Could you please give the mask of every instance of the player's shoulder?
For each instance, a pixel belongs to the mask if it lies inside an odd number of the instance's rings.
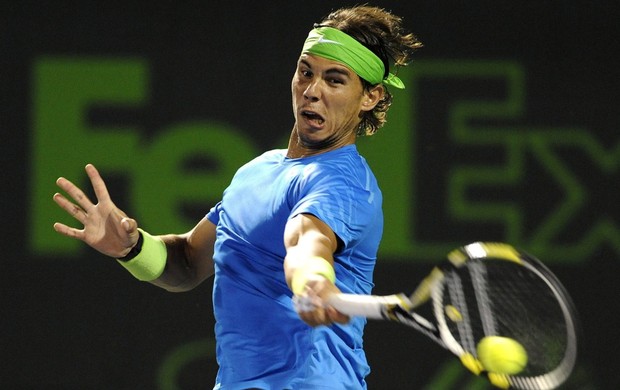
[[[340,181],[344,183],[342,184],[366,187],[371,183],[377,183],[374,174],[363,157],[358,152],[355,145],[349,145],[342,148],[317,156],[318,157],[305,171],[310,171],[322,181],[330,180],[331,181]]]
[[[360,176],[365,177],[368,175],[374,176],[365,158],[359,153],[355,144],[351,144],[329,153],[328,159],[325,162],[326,169],[333,171],[337,174],[348,177],[353,177]]]

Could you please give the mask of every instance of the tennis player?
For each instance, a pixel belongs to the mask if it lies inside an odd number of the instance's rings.
[[[187,291],[214,275],[213,302],[219,370],[214,389],[364,389],[370,369],[364,352],[362,339],[365,319],[348,317],[322,304],[334,292],[370,294],[373,284],[373,272],[383,227],[382,196],[372,171],[354,145],[358,136],[371,135],[384,125],[392,97],[387,88],[404,88],[403,83],[390,70],[390,66],[406,65],[413,51],[422,45],[416,37],[403,29],[401,18],[383,9],[369,6],[355,6],[334,11],[312,29],[304,43],[291,84],[294,122],[287,150],[270,150],[239,168],[221,199],[192,230],[184,234],[154,236],[139,228],[137,222],[115,206],[101,177],[93,165],[87,165],[86,170],[98,200],[94,205],[82,191],[65,178],[59,178],[56,184],[74,200],[54,194],[55,202],[84,226],[81,230],[57,222],[53,227],[61,234],[81,240],[102,253],[114,258],[138,279],[172,291]],[[309,297],[315,304],[302,310],[295,307],[291,298],[295,295]]]

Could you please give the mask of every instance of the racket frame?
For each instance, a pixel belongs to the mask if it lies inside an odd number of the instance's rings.
[[[496,386],[501,388],[534,389],[554,389],[568,378],[574,367],[577,355],[578,323],[575,309],[570,296],[555,275],[538,259],[505,243],[475,242],[453,250],[447,256],[448,262],[434,268],[409,297],[403,293],[383,296],[372,295],[338,294],[332,295],[326,303],[343,313],[352,316],[363,316],[370,319],[378,319],[397,322],[415,329],[428,337],[441,346],[460,358],[463,365],[476,375],[484,375]],[[472,337],[466,349],[458,342],[449,329],[443,297],[444,291],[443,286],[449,268],[460,268],[474,260],[487,261],[510,261],[524,267],[545,282],[557,301],[566,322],[567,336],[567,345],[563,360],[555,369],[542,375],[532,376],[507,375],[487,372],[476,356],[466,350],[475,351],[475,341]],[[436,324],[414,311],[430,300]],[[487,313],[490,318],[485,326],[487,332],[493,333],[492,313]],[[485,291],[477,291],[477,298],[484,300]]]

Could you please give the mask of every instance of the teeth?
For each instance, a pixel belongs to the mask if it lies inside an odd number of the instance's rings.
[[[320,115],[313,112],[305,111],[303,111],[302,114],[304,116],[310,120],[316,121],[319,124],[323,124],[324,122],[324,120]]]

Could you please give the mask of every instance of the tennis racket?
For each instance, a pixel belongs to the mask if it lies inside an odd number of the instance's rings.
[[[500,388],[531,389],[553,389],[562,384],[569,376],[576,362],[578,327],[576,314],[570,296],[555,275],[537,259],[507,244],[478,242],[456,249],[448,254],[446,262],[434,268],[410,296],[401,293],[387,296],[344,294],[333,295],[327,303],[344,314],[398,322],[418,330],[458,357],[465,366],[476,375],[486,376],[493,385]],[[519,373],[510,375],[491,371],[481,361],[477,351],[478,342],[489,336],[498,336],[515,340],[524,348],[527,355],[527,363]]]

